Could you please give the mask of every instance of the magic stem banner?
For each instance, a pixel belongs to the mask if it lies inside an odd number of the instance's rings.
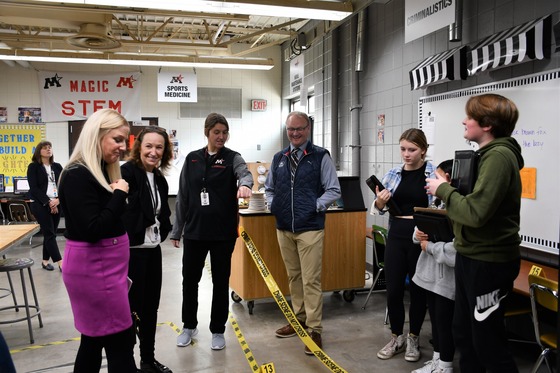
[[[141,112],[140,95],[141,89],[140,78],[141,72],[101,73],[67,72],[61,71],[39,71],[38,76],[43,122],[57,122],[73,120],[84,120],[96,111],[105,108],[111,108],[117,110],[129,121],[141,121]]]

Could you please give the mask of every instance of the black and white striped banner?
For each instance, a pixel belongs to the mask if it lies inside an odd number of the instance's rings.
[[[420,88],[439,81],[447,80],[466,79],[467,76],[466,71],[466,46],[461,46],[429,57],[422,62],[409,72],[411,88],[413,90]]]
[[[523,62],[530,60],[550,58],[551,34],[551,16],[549,15],[490,36],[484,39],[473,47],[467,56],[468,62],[467,70],[470,77],[479,72],[509,65],[509,64]]]

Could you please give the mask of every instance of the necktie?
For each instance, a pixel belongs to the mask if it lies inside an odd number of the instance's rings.
[[[294,148],[291,153],[290,155],[291,173],[291,179],[293,182],[294,178],[296,169],[299,162],[299,148]]]

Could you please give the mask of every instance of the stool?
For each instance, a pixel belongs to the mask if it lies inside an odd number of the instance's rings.
[[[31,320],[31,318],[38,316],[39,321],[39,325],[42,329],[43,324],[32,274],[31,267],[35,262],[30,258],[5,258],[0,260],[0,272],[6,272],[10,281],[10,286],[12,290],[12,294],[14,301],[14,305],[0,308],[0,311],[13,309],[17,312],[19,312],[19,308],[25,308],[26,316],[24,317],[1,321],[0,324],[8,324],[27,320],[30,337],[30,343],[33,344],[34,342]],[[19,270],[21,279],[22,289],[24,300],[24,304],[17,304],[17,303],[9,275],[10,272]],[[27,268],[33,296],[35,304],[29,304],[25,279],[23,270]],[[29,310],[31,309],[35,310],[32,312]]]

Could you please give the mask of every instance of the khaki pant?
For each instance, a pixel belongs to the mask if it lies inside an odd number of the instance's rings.
[[[308,327],[313,331],[320,333],[322,332],[322,314],[323,302],[321,282],[322,258],[323,250],[324,230],[310,231],[295,233],[289,231],[277,230],[277,235],[280,248],[284,263],[286,267],[288,277],[291,296],[291,301],[294,313],[300,322],[305,322]]]

